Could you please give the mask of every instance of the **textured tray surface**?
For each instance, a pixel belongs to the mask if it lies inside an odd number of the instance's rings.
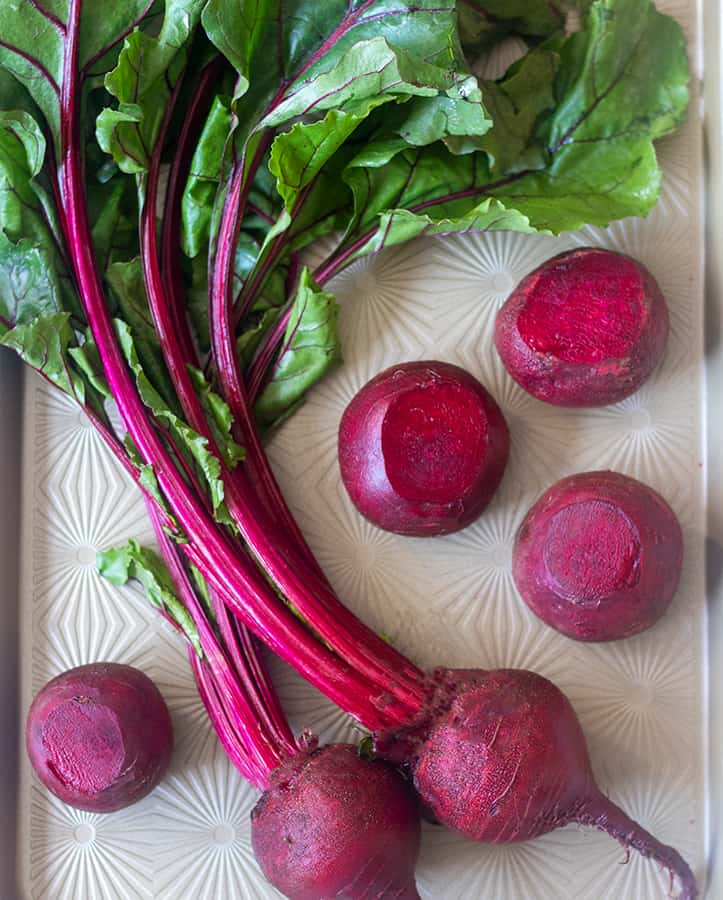
[[[662,201],[646,221],[628,220],[605,231],[592,228],[560,239],[494,233],[415,242],[354,266],[337,280],[346,364],[320,386],[273,440],[272,454],[282,484],[318,557],[348,605],[423,665],[523,666],[539,670],[566,690],[581,718],[601,787],[658,837],[678,847],[702,878],[706,849],[704,459],[701,211],[702,177],[700,125],[695,97],[687,126],[659,146],[665,177]],[[25,426],[22,617],[22,713],[41,684],[64,668],[106,658],[140,666],[156,680],[171,706],[178,738],[171,774],[151,797],[128,810],[106,817],[70,810],[43,790],[23,764],[20,793],[19,875],[24,897],[58,900],[212,900],[275,897],[255,867],[248,840],[248,815],[257,797],[227,762],[209,729],[179,642],[133,588],[114,590],[94,573],[94,552],[131,536],[151,540],[143,503],[73,405],[28,378]],[[432,540],[409,540],[378,531],[355,514],[340,485],[335,449],[337,423],[348,400],[367,379],[395,361],[435,357],[460,364],[478,376],[500,403],[513,435],[512,457],[502,488],[483,518],[458,535]],[[544,488],[561,476],[591,468],[612,468],[642,479],[663,493],[682,520],[687,554],[681,586],[668,616],[649,633],[612,645],[577,645],[538,623],[515,593],[510,571],[512,539],[523,514]],[[545,406],[522,392],[505,373],[490,343],[494,316],[512,286],[540,261],[570,246],[590,244],[624,250],[649,265],[670,301],[672,334],[664,363],[641,392],[621,404],[598,411],[560,410]],[[624,854],[610,838],[571,827],[519,846],[481,847],[431,827],[426,830],[418,876],[423,898],[518,900],[658,900],[668,894],[667,876],[634,855],[623,867]],[[355,736],[351,722],[280,664],[275,671],[295,727],[310,726],[327,737]],[[661,4],[685,23],[695,62],[697,25],[694,5],[679,0]]]

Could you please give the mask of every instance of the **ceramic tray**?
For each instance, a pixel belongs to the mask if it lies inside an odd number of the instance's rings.
[[[718,622],[707,610],[715,583],[706,577],[706,540],[718,519],[717,491],[706,488],[717,416],[710,417],[706,391],[721,394],[711,375],[716,358],[714,339],[706,362],[704,315],[704,163],[700,95],[702,10],[684,0],[660,3],[685,25],[694,73],[690,116],[684,129],[658,146],[665,175],[661,201],[646,221],[629,219],[606,230],[592,228],[558,239],[496,232],[414,242],[353,266],[333,284],[340,300],[345,365],[314,390],[305,406],[275,435],[270,451],[282,485],[319,560],[350,608],[422,665],[530,667],[553,679],[571,698],[588,737],[594,769],[603,790],[661,839],[678,847],[705,883],[717,835],[710,807],[720,762],[709,767],[708,656]],[[228,763],[207,723],[180,643],[134,588],[113,589],[94,572],[95,551],[132,537],[152,540],[142,501],[72,403],[29,376],[24,387],[19,615],[20,708],[6,700],[13,735],[34,693],[48,678],[69,667],[96,660],[117,660],[139,666],[157,681],[172,710],[178,741],[170,774],[150,797],[127,810],[106,817],[75,811],[55,800],[32,776],[23,753],[8,747],[9,761],[20,760],[17,798],[3,852],[16,861],[16,878],[0,896],[55,900],[260,900],[277,896],[258,873],[249,844],[249,813],[257,797]],[[340,483],[335,448],[337,424],[347,402],[366,380],[393,362],[426,358],[447,360],[465,366],[487,386],[501,406],[512,432],[511,461],[501,489],[483,518],[459,534],[434,540],[406,539],[377,530],[355,513]],[[536,621],[514,591],[510,567],[514,531],[531,502],[553,481],[572,472],[609,467],[646,481],[669,499],[685,530],[685,563],[681,585],[670,612],[654,629],[634,639],[607,645],[577,645]],[[594,411],[549,408],[523,392],[506,374],[491,344],[494,315],[516,282],[543,260],[567,247],[601,245],[631,254],[652,269],[670,303],[672,332],[664,362],[641,391],[621,404]],[[422,897],[449,900],[663,900],[668,894],[667,875],[634,854],[626,866],[620,846],[602,834],[568,827],[531,842],[505,847],[480,846],[427,826],[418,874]],[[358,738],[353,724],[284,666],[276,665],[275,676],[295,727],[311,727],[326,738]],[[6,427],[5,509],[11,514],[17,475],[9,472],[12,444]],[[12,613],[8,611],[5,656],[15,660]],[[4,544],[18,541],[14,523]]]

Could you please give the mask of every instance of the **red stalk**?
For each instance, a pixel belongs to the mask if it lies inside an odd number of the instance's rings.
[[[238,518],[232,512],[244,538],[299,612],[321,637],[369,681],[399,698],[412,714],[425,702],[424,674],[386,642],[356,619],[340,602],[326,581],[314,576],[313,572],[300,573],[290,559],[279,560],[276,546],[267,539],[266,528],[249,530],[248,513]],[[278,517],[292,518],[268,465],[243,381],[235,344],[232,285],[235,250],[248,193],[255,172],[260,164],[270,138],[267,134],[260,142],[244,182],[245,166],[243,161],[236,169],[227,193],[218,234],[216,257],[211,280],[210,312],[212,352],[222,394],[229,405],[241,432],[248,456],[256,462],[256,469],[265,473],[265,483],[273,482],[274,509],[285,511]],[[174,349],[162,340],[163,348]],[[279,562],[286,562],[286,567],[279,568]],[[312,578],[312,588],[305,583]]]
[[[221,463],[228,509],[246,543],[304,619],[344,659],[378,690],[392,693],[414,713],[424,696],[419,686],[424,674],[347,611],[316,567],[295,565],[298,546],[303,559],[314,559],[286,505],[266,459],[242,383],[228,313],[231,306],[218,310],[212,296],[212,341],[222,387],[239,426],[251,465],[272,505],[291,536],[280,533],[244,477],[243,468],[229,469],[216,451]],[[213,439],[188,371],[189,360],[182,351],[189,340],[177,340],[178,333],[188,332],[186,323],[180,312],[183,297],[174,291],[176,280],[167,269],[165,286],[174,292],[169,303],[160,270],[155,214],[163,137],[174,106],[171,98],[151,160],[141,221],[141,243],[147,294],[167,366],[188,422],[213,445]],[[245,167],[241,164],[229,189],[229,197],[220,228],[214,277],[230,287],[236,241],[246,195],[240,184]],[[252,171],[261,163],[269,138],[261,141],[251,165]],[[174,237],[174,230],[169,227],[166,238]],[[171,263],[167,247],[164,256]],[[181,184],[180,174],[173,183]],[[224,280],[223,272],[228,273],[229,281]]]
[[[61,96],[61,140],[60,183],[65,220],[66,240],[73,251],[73,267],[88,324],[98,347],[107,381],[116,400],[124,423],[143,459],[153,466],[160,485],[190,542],[183,549],[207,579],[209,586],[219,591],[234,612],[280,656],[298,669],[306,678],[353,715],[375,727],[382,719],[369,689],[350,667],[321,644],[280,601],[266,580],[251,562],[238,553],[178,472],[139,395],[120,348],[106,304],[100,277],[95,263],[85,201],[79,118],[81,84],[78,77],[78,45],[81,0],[70,0],[68,14],[68,39],[65,46],[64,75]]]

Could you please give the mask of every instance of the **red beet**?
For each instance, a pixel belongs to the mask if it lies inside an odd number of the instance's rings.
[[[584,736],[571,704],[554,684],[531,671],[502,669],[497,671],[467,670],[436,673],[447,680],[438,705],[425,725],[377,740],[378,752],[396,761],[408,760],[418,792],[429,811],[440,823],[476,840],[492,844],[527,840],[573,822],[600,828],[623,845],[657,861],[680,879],[683,900],[693,900],[697,895],[695,880],[687,864],[675,850],[659,842],[600,792],[592,774]]]
[[[633,394],[648,377],[663,355],[669,328],[667,305],[657,282],[643,265],[630,257],[602,249],[585,248],[563,253],[549,260],[522,280],[498,313],[495,329],[495,346],[509,374],[527,391],[542,401],[562,406],[599,406],[617,402]]]
[[[530,509],[518,532],[512,567],[517,588],[528,606],[547,624],[574,639],[586,641],[606,641],[632,636],[653,625],[666,611],[677,588],[682,565],[683,547],[681,528],[674,513],[662,497],[646,485],[618,473],[604,471],[578,474],[555,483]]]
[[[330,745],[310,754],[291,757],[273,772],[269,789],[264,793],[252,813],[252,841],[255,855],[267,879],[290,900],[325,900],[331,898],[414,900],[419,897],[415,886],[414,871],[420,847],[420,825],[417,804],[409,785],[389,765],[362,759],[352,745]]]
[[[28,713],[26,725],[26,744],[31,763],[44,785],[63,801],[74,807],[100,813],[108,813],[130,805],[148,794],[160,781],[168,767],[173,745],[172,723],[165,702],[153,682],[142,672],[129,666],[112,663],[95,663],[68,670],[47,683],[36,696]]]
[[[343,414],[339,432],[339,457],[342,479],[353,503],[366,518],[385,530],[413,536],[441,535],[464,528],[479,516],[497,489],[505,468],[509,451],[509,433],[503,417],[493,398],[477,380],[458,366],[434,361],[404,363],[381,372],[358,392]]]

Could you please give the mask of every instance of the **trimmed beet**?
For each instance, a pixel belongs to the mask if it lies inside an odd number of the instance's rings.
[[[527,840],[571,823],[593,826],[610,834],[624,846],[656,861],[680,879],[683,900],[693,900],[697,895],[696,882],[689,868],[677,851],[659,842],[600,792],[592,774],[584,735],[570,702],[553,683],[532,671],[503,669],[491,671],[473,670],[441,671],[436,674],[445,683],[436,706],[422,725],[377,739],[377,750],[392,761],[409,763],[421,799],[436,820],[472,839],[487,843],[506,843]]]
[[[560,406],[584,407],[612,404],[632,395],[649,376],[663,355],[669,330],[667,305],[658,284],[645,266],[630,257],[602,249],[585,248],[563,253],[547,261],[523,279],[498,313],[495,329],[495,345],[508,372],[524,389],[539,399]]]
[[[518,532],[512,564],[515,582],[524,601],[544,622],[571,638],[586,641],[608,641],[632,636],[652,626],[666,612],[679,583],[683,554],[682,532],[677,518],[665,500],[647,485],[618,473],[603,471],[574,475],[556,483],[532,506]]]
[[[420,845],[420,825],[418,808],[412,791],[402,777],[386,764],[363,759],[353,745],[328,745],[310,754],[291,757],[272,773],[270,786],[252,812],[252,841],[256,858],[268,880],[290,900],[324,900],[336,897],[414,900],[418,895],[415,885],[414,872]]]
[[[472,523],[489,503],[502,478],[509,453],[509,434],[504,418],[493,398],[473,376],[457,366],[435,361],[417,361],[390,367],[371,380],[356,394],[342,416],[339,433],[339,459],[342,479],[353,503],[362,514],[379,527],[405,535],[420,536],[438,535],[456,531]]]
[[[142,672],[129,666],[112,663],[95,663],[68,670],[50,681],[39,691],[29,709],[26,725],[26,744],[31,763],[43,784],[64,802],[76,808],[99,813],[107,813],[126,807],[147,795],[159,782],[167,770],[173,746],[172,724],[166,704],[153,682]]]

